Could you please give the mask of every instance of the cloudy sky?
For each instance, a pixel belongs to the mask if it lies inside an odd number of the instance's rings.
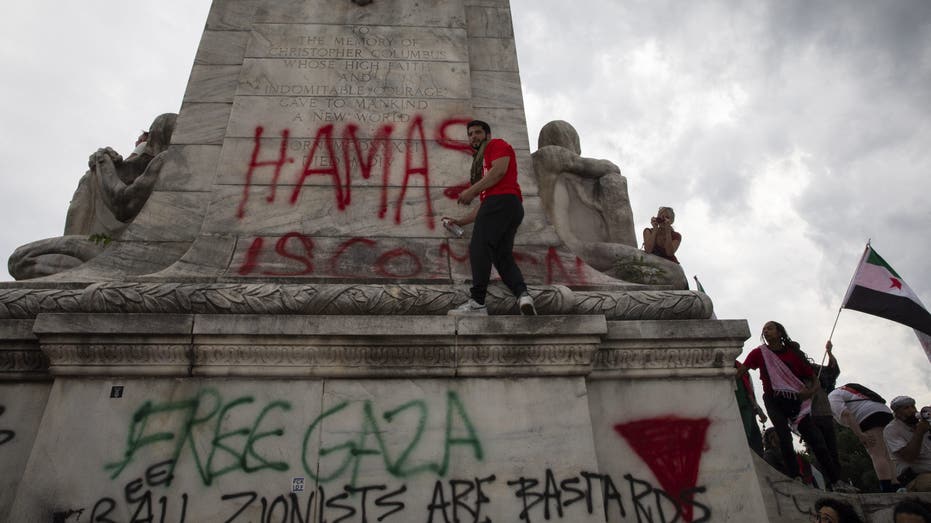
[[[613,160],[627,177],[638,231],[661,204],[674,207],[684,240],[678,255],[689,277],[697,274],[713,299],[719,318],[747,319],[752,334],[744,352],[757,345],[760,328],[769,319],[780,321],[811,356],[818,359],[867,238],[925,302],[931,304],[931,277],[929,273],[931,216],[931,3],[926,0],[771,1],[511,0],[531,144],[543,124],[555,118],[570,121],[580,132],[584,156]],[[61,234],[68,203],[90,153],[103,144],[128,152],[136,135],[159,113],[178,110],[209,6],[206,0],[164,0],[154,3],[83,0],[79,2],[37,1],[6,4],[0,23],[0,63],[6,80],[0,84],[1,259],[25,242]],[[843,372],[841,382],[863,382],[888,398],[906,392],[931,406],[931,367],[910,328],[852,311],[842,312],[833,339]]]

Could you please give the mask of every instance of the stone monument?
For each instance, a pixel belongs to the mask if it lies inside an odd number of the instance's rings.
[[[611,255],[633,251],[626,182],[611,162],[586,160],[564,142],[544,142],[531,159],[508,0],[214,0],[168,146],[153,156],[158,175],[146,179],[141,208],[92,256],[0,285],[0,486],[0,521],[320,522],[325,521],[767,521],[765,495],[745,443],[733,394],[732,364],[749,332],[743,320],[713,320],[709,297],[688,290],[678,266],[649,282],[619,280]],[[466,298],[467,240],[447,238],[438,218],[453,211],[471,164],[463,124],[474,117],[486,121],[516,148],[527,214],[514,247],[542,317],[519,317],[508,291],[491,287],[488,318],[449,318],[446,311]],[[559,158],[595,165],[595,169],[560,168]],[[576,219],[605,225],[582,235]],[[562,208],[569,193],[589,210]],[[105,183],[99,165],[88,182]],[[121,163],[104,149],[100,161]]]

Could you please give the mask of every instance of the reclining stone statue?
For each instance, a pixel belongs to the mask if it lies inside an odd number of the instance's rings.
[[[175,113],[165,113],[155,118],[149,130],[147,143],[141,153],[125,160],[110,147],[102,148],[91,155],[88,163],[89,169],[81,179],[69,205],[63,236],[35,241],[17,248],[8,260],[9,273],[17,280],[29,279],[52,275],[78,266],[98,255],[109,241],[117,239],[134,219],[150,196],[165,160],[163,153],[168,147],[177,117]]]
[[[540,197],[547,217],[566,246],[593,268],[612,277],[629,282],[670,286],[676,289],[689,289],[681,265],[638,250],[626,179],[615,164],[609,161],[582,157],[578,132],[566,121],[551,121],[541,129],[538,140],[538,150],[532,154],[533,166],[538,180]]]

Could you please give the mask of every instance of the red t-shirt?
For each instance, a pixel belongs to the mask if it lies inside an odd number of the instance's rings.
[[[763,357],[762,350],[771,350],[762,345],[750,351],[743,364],[749,368],[754,369],[759,369],[764,392],[764,396],[773,396],[773,391]],[[787,350],[780,353],[774,353],[792,372],[797,377],[801,379],[814,377],[814,373],[809,363],[797,355],[795,351]]]
[[[495,185],[487,189],[481,193],[480,199],[484,201],[487,196],[509,194],[513,194],[517,196],[522,200],[522,195],[517,179],[518,173],[516,157],[514,150],[507,142],[501,139],[492,139],[488,143],[485,149],[483,161],[483,177],[491,169],[491,165],[494,160],[504,157],[509,157],[508,166],[504,177]]]

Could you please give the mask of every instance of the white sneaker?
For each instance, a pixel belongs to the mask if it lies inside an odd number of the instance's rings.
[[[532,297],[526,292],[522,293],[518,299],[519,308],[522,315],[537,315],[537,314]]]
[[[446,315],[455,316],[487,316],[488,314],[486,305],[477,303],[477,302],[470,298],[468,301],[453,309],[448,311]]]

